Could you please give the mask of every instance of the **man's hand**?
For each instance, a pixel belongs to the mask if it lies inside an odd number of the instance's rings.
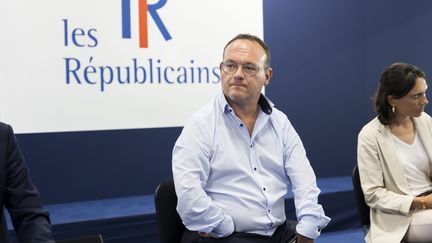
[[[297,239],[296,243],[313,243],[314,241],[315,240],[306,237],[297,233]]]
[[[202,232],[198,232],[199,239],[200,238],[212,238],[209,233]]]

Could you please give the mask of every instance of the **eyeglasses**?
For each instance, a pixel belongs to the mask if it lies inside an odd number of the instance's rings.
[[[242,64],[244,65],[234,63],[232,62],[225,62],[227,63],[222,62],[221,65],[221,70],[227,74],[231,75],[237,72],[238,69],[241,65],[244,75],[251,77],[254,77],[257,73],[262,67],[259,67],[253,64]]]

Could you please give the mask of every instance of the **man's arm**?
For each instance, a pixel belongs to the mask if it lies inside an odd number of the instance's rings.
[[[234,230],[234,224],[231,216],[225,214],[221,208],[215,205],[203,189],[207,181],[210,171],[210,158],[211,148],[208,136],[200,127],[197,123],[193,122],[186,125],[183,130],[173,149],[172,167],[173,171],[176,192],[178,200],[177,210],[185,225],[189,230],[207,233],[212,237],[217,238],[229,236]]]
[[[286,172],[292,184],[292,189],[294,196],[298,222],[296,229],[297,233],[306,238],[299,237],[300,242],[311,242],[310,239],[315,239],[320,235],[321,231],[329,222],[330,218],[325,215],[322,206],[318,202],[318,198],[320,191],[316,184],[316,178],[308,159],[307,159],[305,150],[299,136],[288,121],[284,129],[286,137],[285,138],[284,150],[285,158],[285,166]]]
[[[38,192],[31,180],[28,169],[25,164],[24,160],[15,136],[11,127],[7,125],[7,150],[6,148],[7,177],[5,195],[5,205],[9,212],[18,238],[20,242],[45,243],[53,243],[55,242],[52,235],[50,222],[48,214],[42,207]]]

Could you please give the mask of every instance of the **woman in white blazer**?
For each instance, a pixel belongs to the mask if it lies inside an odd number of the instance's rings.
[[[427,86],[424,73],[416,67],[402,63],[395,63],[386,68],[382,74],[375,100],[375,106],[377,117],[364,126],[358,137],[358,165],[361,183],[367,204],[371,207],[370,213],[371,225],[366,237],[366,242],[380,243],[413,242],[432,242],[432,135],[432,119],[428,114],[424,113],[424,109],[428,102],[426,95]]]

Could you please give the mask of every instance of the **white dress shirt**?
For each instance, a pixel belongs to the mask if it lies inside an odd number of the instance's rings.
[[[294,195],[298,224],[296,229],[299,234],[315,239],[320,235],[320,230],[326,226],[330,220],[324,213],[321,205],[317,202],[320,191],[317,187],[315,175],[306,156],[301,140],[286,116],[280,111],[262,94],[259,103],[261,108],[251,136],[247,128],[230,107],[221,91],[211,102],[195,113],[185,126],[174,147],[172,165],[176,191],[178,198],[177,210],[185,226],[190,230],[210,233],[214,237],[226,237],[234,231],[267,235],[272,235],[278,226],[285,222],[284,198],[290,184]]]

